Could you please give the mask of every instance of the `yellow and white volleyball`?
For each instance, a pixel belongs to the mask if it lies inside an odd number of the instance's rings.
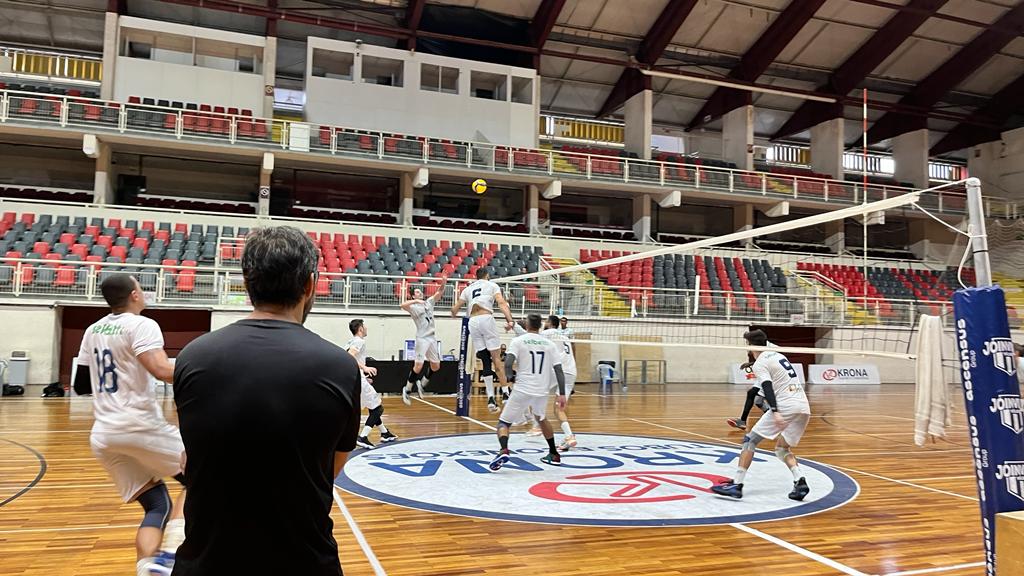
[[[487,182],[483,179],[477,179],[472,182],[471,187],[474,192],[479,195],[485,193],[487,189]]]

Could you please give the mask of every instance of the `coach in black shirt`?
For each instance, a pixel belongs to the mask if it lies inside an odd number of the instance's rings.
[[[241,262],[246,288],[255,311],[247,318],[196,339],[178,354],[174,375],[174,392],[186,454],[185,480],[190,492],[185,505],[186,539],[177,552],[173,576],[271,575],[338,576],[342,574],[331,517],[333,481],[355,444],[358,429],[360,377],[354,358],[302,326],[311,308],[317,279],[318,252],[304,232],[290,226],[256,229],[247,237]]]

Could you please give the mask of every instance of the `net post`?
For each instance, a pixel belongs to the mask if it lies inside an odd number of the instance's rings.
[[[966,180],[966,188],[970,236],[969,240],[974,261],[976,274],[976,281],[978,286],[992,286],[992,276],[988,248],[984,208],[979,178],[973,177]]]
[[[470,389],[471,391],[470,378],[471,370],[468,365],[469,363],[468,353],[469,335],[469,317],[467,316],[462,318],[461,325],[459,349],[458,370],[456,405],[456,416],[469,416]]]

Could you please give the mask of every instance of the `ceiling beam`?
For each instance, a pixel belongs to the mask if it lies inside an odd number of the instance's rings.
[[[919,27],[949,0],[911,0],[904,11],[898,11],[875,33],[838,67],[823,85],[816,90],[841,95],[846,95],[861,84],[873,70],[889,56]],[[804,131],[819,123],[830,119],[843,117],[842,105],[831,105],[808,101],[801,105],[772,137],[773,140]]]
[[[989,122],[1000,127],[1016,113],[1024,109],[1024,73],[993,95],[988,104],[972,113],[970,119]],[[1000,139],[1000,130],[982,127],[974,124],[961,123],[948,132],[929,152],[933,155],[937,155],[955,151],[985,142],[994,141]]]
[[[406,11],[405,24],[412,34],[406,41],[406,48],[410,50],[415,50],[416,46],[416,33],[419,28],[426,0],[408,0],[408,5]]]
[[[696,5],[698,0],[670,0],[655,21],[638,47],[635,59],[638,64],[650,66],[657,62],[687,17]],[[604,117],[619,108],[631,97],[650,85],[649,79],[645,80],[637,70],[631,68],[623,71],[611,92],[599,110],[597,117]]]
[[[993,56],[1024,31],[1024,2],[1020,2],[1005,12],[991,27],[980,32],[967,44],[916,85],[912,92],[901,99],[899,103],[928,108],[933,107],[945,94],[974,73]],[[920,122],[911,122],[905,117],[898,114],[888,113],[879,118],[868,131],[868,143],[873,144],[922,127]]]
[[[556,23],[564,5],[566,0],[542,0],[542,1],[530,23],[528,34],[531,45],[539,49],[543,48],[549,37],[553,28]],[[533,65],[535,70],[540,70],[540,62],[541,56],[539,52],[533,55]]]
[[[756,81],[768,68],[775,59],[825,2],[825,0],[792,0],[747,51],[741,59],[739,65],[730,71],[729,78],[749,82]],[[730,88],[719,87],[715,91],[689,123],[687,130],[691,130],[717,118],[732,110],[750,102],[750,93]]]

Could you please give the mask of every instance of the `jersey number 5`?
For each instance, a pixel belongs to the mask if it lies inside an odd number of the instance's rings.
[[[787,359],[780,359],[779,363],[788,373],[791,378],[797,378],[797,374],[795,370],[791,364]]]
[[[115,393],[118,389],[117,374],[111,351],[105,348],[102,352],[94,347],[94,355],[99,372],[98,377],[99,388],[97,392]]]

